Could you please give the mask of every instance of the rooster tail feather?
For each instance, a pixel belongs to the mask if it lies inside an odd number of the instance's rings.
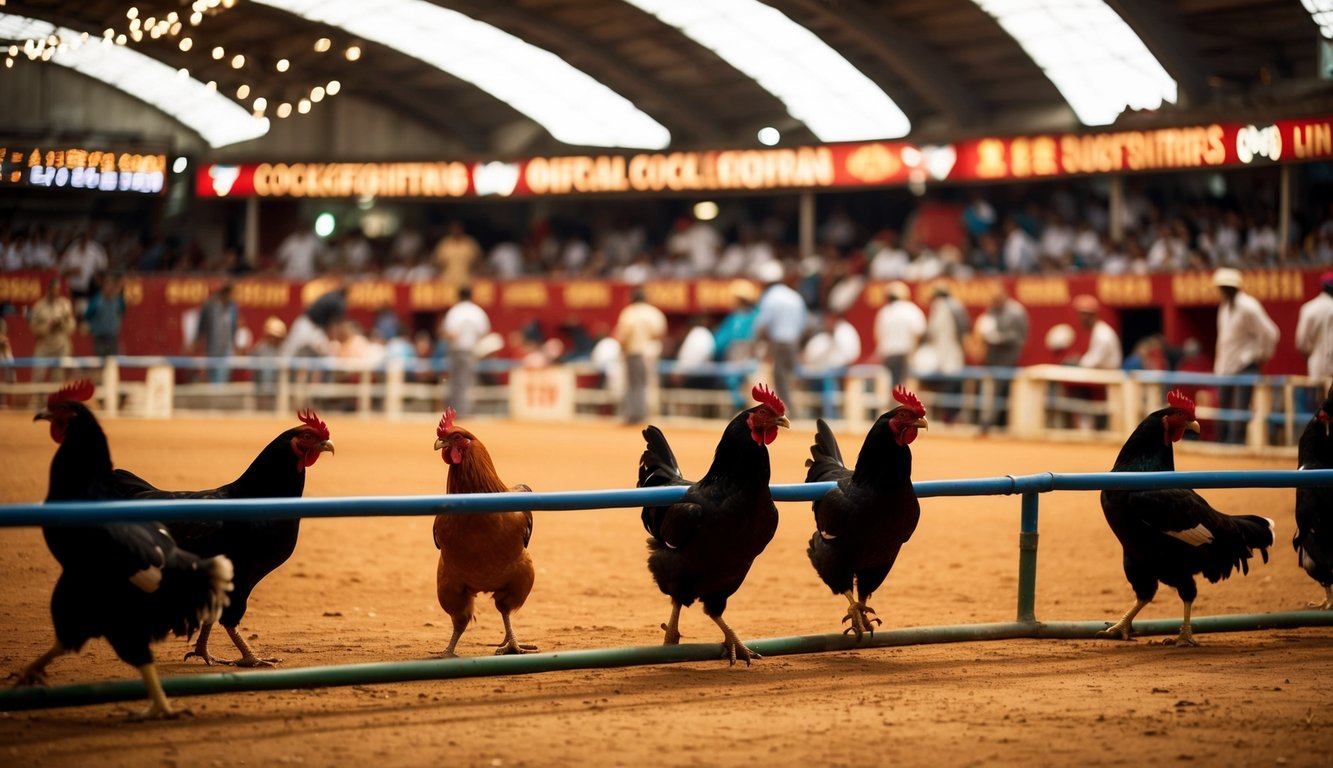
[[[675,456],[664,435],[657,427],[650,425],[642,433],[646,441],[647,446],[640,460],[638,483],[638,487],[652,487],[685,484]]]
[[[162,635],[168,631],[177,635],[191,637],[203,624],[218,621],[222,611],[230,602],[229,594],[233,588],[234,569],[231,560],[221,555],[202,559],[177,549],[164,572],[162,586],[155,595],[160,600],[156,617],[163,623],[160,629]]]
[[[1242,539],[1247,547],[1260,550],[1265,564],[1268,560],[1267,548],[1274,545],[1275,539],[1275,524],[1273,520],[1265,517],[1254,515],[1245,515],[1233,517],[1241,534]]]
[[[816,482],[831,479],[830,475],[846,469],[837,441],[829,425],[822,419],[818,419],[815,442],[810,448],[811,458],[806,461],[807,471],[806,482]]]

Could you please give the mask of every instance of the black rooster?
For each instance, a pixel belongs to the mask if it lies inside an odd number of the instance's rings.
[[[1268,559],[1267,548],[1273,544],[1273,520],[1254,515],[1232,516],[1215,511],[1199,494],[1187,489],[1128,491],[1103,490],[1100,501],[1108,523],[1123,547],[1124,571],[1137,600],[1119,621],[1098,633],[1099,637],[1130,639],[1134,616],[1155,597],[1158,581],[1176,589],[1183,602],[1183,621],[1179,636],[1167,644],[1197,646],[1190,625],[1191,608],[1198,591],[1193,576],[1200,573],[1213,584],[1228,577],[1236,567],[1246,574],[1253,549],[1259,549],[1265,563]],[[1147,415],[1121,449],[1112,472],[1174,471],[1173,444],[1181,440],[1185,431],[1199,432],[1194,403],[1179,390],[1168,393],[1168,407]]]
[[[748,663],[761,656],[747,648],[722,618],[729,597],[740,588],[754,559],[764,550],[776,531],[778,515],[769,490],[770,466],[767,446],[776,438],[778,427],[790,427],[783,402],[763,385],[756,385],[751,393],[760,404],[738,414],[726,426],[707,474],[695,484],[683,478],[675,456],[660,429],[650,425],[643,433],[648,445],[639,462],[638,487],[689,485],[683,500],[667,506],[643,508],[642,521],[650,536],[648,566],[660,590],[673,600],[670,622],[663,624],[665,644],[677,644],[681,637],[678,626],[681,608],[701,599],[704,611],[724,633],[723,655],[733,666],[738,655]]]
[[[1292,540],[1301,567],[1326,590],[1323,602],[1310,602],[1307,607],[1333,611],[1333,488],[1325,487],[1297,488],[1296,495],[1296,532]],[[1333,387],[1300,438],[1298,452],[1299,470],[1333,469],[1333,439],[1330,435],[1330,423],[1333,419]]]
[[[140,671],[152,703],[142,717],[170,717],[178,714],[167,701],[153,662],[150,643],[171,633],[188,636],[206,622],[214,620],[226,604],[233,568],[226,557],[201,558],[177,547],[170,535],[156,524],[136,524],[44,526],[43,533],[49,548],[63,568],[52,595],[51,609],[57,642],[20,674],[18,684],[45,684],[45,667],[61,654],[79,651],[89,639],[105,636],[119,658]],[[93,395],[93,385],[86,380],[66,386],[48,398],[47,408],[34,418],[49,420],[52,439],[60,445],[52,460],[47,501],[94,500],[110,498],[112,463],[106,437],[93,414],[81,403]]]
[[[242,656],[234,662],[214,658],[207,652],[212,623],[203,625],[194,648],[184,658],[199,657],[208,665],[216,662],[244,667],[271,666],[281,659],[257,658],[237,628],[246,612],[250,594],[261,580],[288,560],[296,547],[300,523],[299,518],[272,520],[185,521],[167,524],[168,530],[182,546],[203,556],[226,554],[235,566],[234,589],[230,603],[219,620]],[[214,489],[199,491],[162,491],[131,472],[118,469],[113,474],[116,495],[123,498],[144,499],[206,499],[299,498],[303,492],[306,468],[312,466],[323,452],[334,452],[327,425],[311,410],[297,414],[303,424],[279,434],[260,452],[241,476],[232,482]]]
[[[919,521],[920,507],[911,482],[912,457],[910,446],[920,430],[928,427],[925,408],[914,394],[899,386],[892,393],[899,406],[879,417],[869,430],[853,471],[846,467],[831,428],[821,419],[817,421],[817,436],[807,463],[806,482],[836,481],[838,486],[812,505],[817,529],[810,539],[807,553],[819,576],[832,591],[847,598],[849,609],[842,621],[851,623],[846,632],[855,632],[858,641],[880,621],[866,602],[891,571],[902,545],[910,538]]]

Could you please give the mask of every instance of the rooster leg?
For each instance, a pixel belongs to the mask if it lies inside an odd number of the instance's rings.
[[[443,658],[458,658],[455,650],[457,645],[467,626],[468,617],[453,618],[453,632],[451,638],[447,647],[440,657]]]
[[[1323,602],[1310,602],[1306,604],[1308,608],[1320,610],[1333,610],[1333,585],[1325,585],[1326,597]]]
[[[247,668],[258,667],[273,667],[281,658],[260,658],[256,657],[246,641],[236,627],[224,627],[237,649],[241,652],[242,656],[239,660],[233,662],[217,660],[224,664]]]
[[[167,699],[164,692],[154,664],[150,662],[138,668],[141,674],[150,699],[150,706],[142,712],[132,716],[132,720],[163,719],[171,719],[184,715],[193,714],[189,709],[173,709]]]
[[[850,622],[850,626],[844,630],[843,634],[855,633],[856,638],[859,643],[868,628],[866,624],[866,618],[863,612],[863,608],[856,599],[851,589],[843,593],[849,604],[848,613],[842,618],[842,623]]]
[[[729,658],[730,665],[734,666],[738,656],[745,661],[746,665],[750,666],[752,660],[762,659],[761,655],[747,648],[740,640],[735,633],[720,616],[710,616],[722,631],[724,636],[723,651],[723,658]]]
[[[672,605],[672,612],[668,622],[660,625],[665,632],[663,645],[678,645],[682,637],[678,629],[679,619],[682,606],[680,602],[673,600]]]
[[[51,661],[68,651],[57,641],[52,647],[41,656],[26,667],[23,672],[16,675],[15,686],[44,686],[47,682],[45,669]]]
[[[508,655],[529,653],[538,650],[537,645],[523,644],[519,643],[513,631],[509,614],[502,613],[502,619],[505,630],[505,637],[497,647],[496,655]]]
[[[1183,601],[1183,622],[1179,635],[1173,639],[1168,639],[1163,641],[1165,645],[1173,645],[1179,647],[1196,647],[1200,644],[1194,639],[1192,632],[1191,623],[1192,600]]]
[[[1118,622],[1095,634],[1097,638],[1104,638],[1128,640],[1132,638],[1132,622],[1135,617],[1149,601],[1137,598],[1135,603],[1122,617]]]
[[[201,627],[193,650],[184,655],[183,662],[195,657],[201,658],[209,666],[216,662],[222,664],[221,660],[212,657],[208,652],[208,643],[211,632],[213,626],[213,622],[206,622]]]

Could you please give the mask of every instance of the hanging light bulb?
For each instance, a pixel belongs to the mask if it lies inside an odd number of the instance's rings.
[[[336,95],[339,93],[341,86],[339,80],[331,80],[326,87],[327,94],[331,96]]]
[[[308,99],[303,98],[298,102],[297,109],[301,114],[308,114],[311,109],[312,102]]]
[[[362,52],[360,47],[356,45],[351,45],[346,49],[345,56],[348,61],[356,61],[360,59]]]
[[[278,118],[284,119],[290,116],[292,109],[291,103],[283,102],[277,107],[276,114]]]
[[[243,84],[237,88],[237,98],[241,100],[247,99],[251,91],[249,84]]]
[[[276,70],[281,73],[287,72],[290,66],[290,63],[288,59],[284,58],[277,61],[276,66]]]

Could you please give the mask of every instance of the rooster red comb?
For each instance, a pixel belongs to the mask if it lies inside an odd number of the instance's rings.
[[[752,390],[752,395],[754,399],[772,409],[777,416],[783,416],[785,413],[785,405],[781,399],[770,389],[763,384],[756,384]]]
[[[299,420],[317,432],[321,440],[330,440],[330,432],[325,422],[319,418],[317,414],[312,410],[297,411],[297,416]]]
[[[1195,419],[1195,402],[1178,389],[1168,393],[1167,398],[1169,406],[1185,411],[1191,419]]]
[[[444,413],[437,428],[437,436],[444,439],[454,428],[453,422],[457,412],[451,407],[447,407]]]
[[[904,386],[900,385],[892,391],[893,398],[899,403],[913,411],[918,418],[924,417],[926,413],[925,407],[916,395],[907,390]]]
[[[89,379],[82,379],[70,383],[48,396],[47,407],[54,408],[58,403],[66,401],[87,401],[94,395],[94,385]]]

